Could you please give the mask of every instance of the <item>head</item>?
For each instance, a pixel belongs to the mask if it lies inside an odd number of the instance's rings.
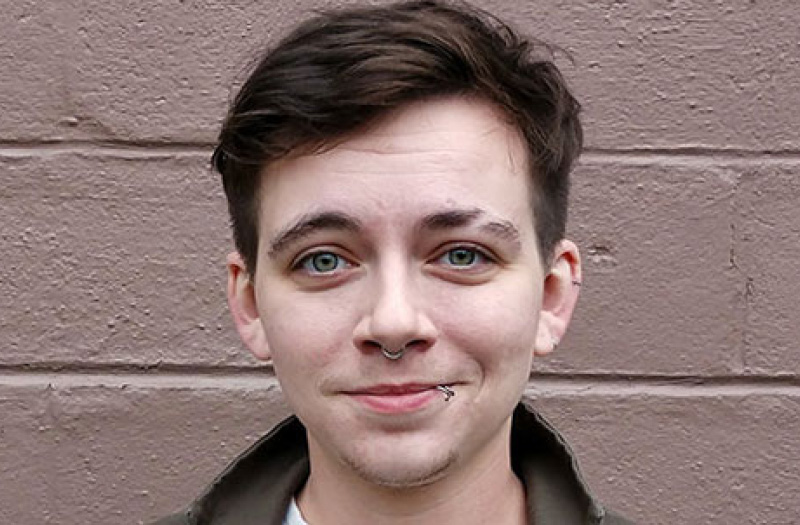
[[[564,237],[567,214],[569,174],[582,146],[582,130],[579,120],[579,106],[552,60],[552,49],[543,43],[518,36],[512,29],[485,12],[464,5],[452,6],[441,1],[423,0],[385,6],[348,9],[327,13],[305,22],[265,55],[241,88],[225,120],[212,161],[222,175],[237,249],[252,277],[258,263],[259,230],[258,225],[260,182],[272,163],[292,155],[322,150],[369,127],[394,110],[414,102],[450,96],[467,96],[491,103],[524,140],[531,184],[530,200],[543,265],[549,264],[555,243]]]
[[[324,477],[405,488],[425,485],[471,467],[493,475],[507,454],[511,415],[526,386],[533,355],[549,352],[565,330],[578,294],[572,282],[581,277],[577,249],[563,238],[569,171],[582,143],[577,106],[543,45],[522,40],[500,22],[477,10],[428,1],[330,12],[303,24],[265,56],[240,91],[224,125],[213,162],[222,174],[232,216],[237,252],[229,257],[229,302],[240,337],[258,358],[271,359],[287,400],[308,429],[313,484]],[[448,386],[456,395],[445,404],[436,386]],[[402,359],[387,360],[383,350],[405,349]]]

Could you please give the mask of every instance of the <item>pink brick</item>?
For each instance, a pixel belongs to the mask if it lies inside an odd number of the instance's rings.
[[[4,254],[0,274],[0,333],[5,346],[0,361],[6,364],[154,364],[229,365],[255,364],[240,346],[231,328],[224,295],[225,279],[224,256],[233,247],[229,237],[225,205],[217,178],[207,168],[207,155],[135,156],[127,158],[64,153],[2,160],[0,171],[0,247]]]
[[[16,3],[0,15],[3,25],[12,29],[0,34],[0,48],[10,50],[0,55],[0,67],[17,73],[0,78],[0,141],[78,140],[210,142],[215,136],[234,82],[248,66],[256,50],[281,27],[297,20],[300,12],[312,8],[311,4],[259,2],[238,6],[225,2],[130,3],[117,1],[69,0],[46,5],[39,2]]]
[[[207,170],[205,154],[115,154],[56,153],[43,156],[6,157],[2,171],[2,247],[7,256],[1,269],[0,330],[8,349],[0,358],[5,364],[85,364],[257,366],[233,333],[224,299],[224,254],[231,248],[225,206],[216,177]],[[573,326],[558,353],[537,362],[537,371],[556,373],[607,373],[673,375],[724,375],[741,373],[746,306],[743,275],[732,263],[735,187],[745,167],[736,163],[716,167],[704,161],[659,158],[635,160],[589,155],[577,173],[571,232],[584,250],[585,283]]]
[[[675,3],[653,0],[641,2],[541,2],[534,4],[512,0],[498,0],[484,5],[524,29],[561,45],[574,55],[576,67],[564,66],[585,104],[588,142],[593,149],[706,148],[797,151],[800,146],[795,113],[786,109],[800,106],[800,93],[796,88],[800,63],[796,30],[800,23],[800,12],[793,1],[718,3],[696,1]],[[0,14],[5,30],[0,37],[0,48],[10,50],[0,56],[2,70],[16,72],[0,80],[0,140],[81,139],[144,141],[208,142],[213,140],[231,87],[260,47],[323,2],[257,2],[233,6],[226,2],[138,4],[72,0],[55,4],[16,3]]]
[[[17,379],[0,387],[0,407],[4,416],[0,444],[0,520],[4,523],[56,523],[60,525],[109,525],[139,523],[182,507],[218,473],[222,467],[287,413],[273,382],[220,377],[214,387],[207,378],[190,389],[190,377],[173,386],[147,377],[104,381],[92,378],[85,383],[54,375],[51,386]],[[585,477],[604,502],[643,524],[701,523],[715,525],[734,523],[796,523],[800,518],[795,499],[800,487],[795,460],[800,454],[800,398],[796,390],[772,391],[768,389],[728,388],[718,393],[714,388],[641,388],[581,385],[532,388],[537,405],[567,436],[580,458]],[[229,379],[232,389],[223,388]]]
[[[55,137],[69,132],[74,115],[69,102],[71,88],[67,81],[78,59],[74,55],[73,39],[70,33],[70,20],[64,7],[66,2],[38,2],[34,0],[23,0],[12,2],[4,2],[0,17],[3,30],[0,35],[0,68],[8,74],[0,75],[0,141],[15,141],[36,140],[41,135]]]
[[[800,372],[800,269],[800,182],[797,163],[758,162],[744,173],[740,190],[737,195],[737,225],[736,260],[746,284],[740,289],[747,305],[745,366],[748,373],[798,376]]]
[[[743,386],[738,396],[732,386],[725,395],[709,391],[676,388],[673,394],[650,393],[646,387],[637,395],[621,388],[615,393],[613,387],[598,389],[586,385],[584,393],[541,394],[537,404],[565,434],[579,455],[586,478],[602,500],[638,523],[651,525],[664,524],[787,524],[800,522],[796,496],[800,491],[800,482],[796,470],[796,459],[800,454],[800,397],[796,389],[787,394],[752,391]]]
[[[519,13],[518,24],[531,20],[530,25],[571,52],[577,65],[567,70],[586,108],[587,139],[590,147],[608,149],[710,148],[715,149],[798,150],[797,114],[786,109],[800,106],[800,91],[796,90],[800,68],[800,48],[796,28],[800,26],[800,11],[792,0],[769,2],[705,2],[698,0],[671,2],[660,0],[625,2],[607,0],[596,2],[549,2],[545,5],[509,0],[503,3],[510,13]]]
[[[585,159],[575,176],[574,201],[569,228],[582,250],[585,270],[581,296],[571,329],[557,352],[536,363],[536,370],[547,372],[702,375],[731,374],[741,370],[741,326],[745,305],[740,292],[743,281],[730,263],[734,196],[738,174],[736,166],[718,166],[703,160],[651,158],[627,160],[593,156]]]
[[[224,465],[283,417],[287,411],[266,379],[261,389],[230,391],[184,388],[148,389],[135,386],[9,387],[0,386],[0,410],[4,416],[0,437],[0,522],[9,524],[118,525],[140,524],[181,508],[220,472]]]

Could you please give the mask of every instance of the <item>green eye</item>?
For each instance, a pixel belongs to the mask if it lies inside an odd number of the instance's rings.
[[[343,258],[331,252],[321,252],[308,255],[301,263],[301,267],[309,273],[329,273],[342,268],[346,264]]]
[[[451,250],[450,250],[445,254],[446,256],[447,263],[453,266],[462,267],[473,266],[481,255],[476,250],[468,248],[456,248]]]

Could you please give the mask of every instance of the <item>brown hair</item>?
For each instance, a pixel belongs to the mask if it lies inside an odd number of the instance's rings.
[[[553,49],[542,42],[523,38],[491,14],[470,6],[435,0],[421,0],[376,7],[352,8],[325,12],[303,23],[263,57],[237,94],[224,123],[211,162],[222,175],[236,244],[251,277],[255,275],[258,246],[258,194],[260,173],[272,162],[297,151],[313,151],[360,130],[388,112],[411,102],[447,95],[471,95],[496,105],[519,131],[527,146],[533,188],[532,203],[538,242],[543,261],[549,261],[555,243],[565,235],[570,170],[582,147],[582,130],[578,116],[580,108],[553,61]]]

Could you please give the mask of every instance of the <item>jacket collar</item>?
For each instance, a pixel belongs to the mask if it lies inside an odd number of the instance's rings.
[[[305,427],[293,416],[282,422],[232,463],[192,505],[189,511],[189,522],[194,525],[281,525],[291,499],[304,483],[309,473]],[[527,495],[528,523],[539,525],[592,525],[602,523],[605,510],[590,493],[578,470],[576,461],[566,442],[554,428],[530,407],[521,402],[514,413],[511,442],[512,467],[523,482]]]
[[[512,467],[525,486],[527,497],[528,523],[538,525],[594,525],[603,522],[605,510],[592,495],[581,475],[575,457],[566,441],[549,422],[527,405],[522,403],[515,409],[511,439],[511,453]]]

